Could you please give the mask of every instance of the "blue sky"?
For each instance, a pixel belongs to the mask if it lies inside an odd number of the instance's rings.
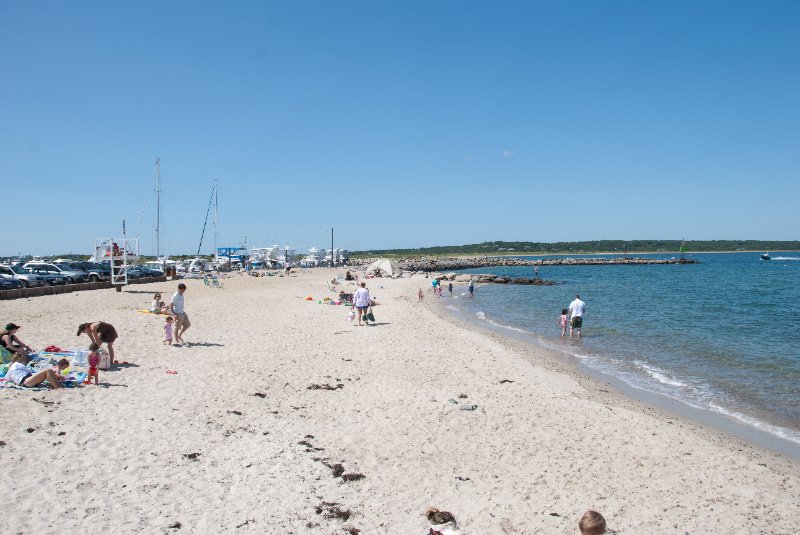
[[[800,175],[800,3],[792,1],[748,2],[568,2],[153,2],[0,2],[0,166],[5,210],[0,255],[90,252],[95,237],[120,237],[123,217],[130,237],[139,234],[143,254],[155,253],[153,193],[145,206],[157,156],[162,159],[162,252],[179,254],[197,251],[214,177],[219,179],[219,244],[282,245],[326,247],[333,226],[337,245],[351,250],[470,243],[493,240],[567,241],[605,239],[796,239]],[[213,242],[207,229],[202,252],[209,253]]]

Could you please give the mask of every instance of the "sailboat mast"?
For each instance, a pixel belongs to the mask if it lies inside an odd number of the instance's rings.
[[[160,191],[160,158],[156,158],[156,171],[157,175],[156,180],[156,204],[157,202],[156,211],[156,259],[160,258]]]
[[[212,253],[216,255],[218,244],[218,196],[217,179],[214,180],[215,204],[214,231],[214,249]]]

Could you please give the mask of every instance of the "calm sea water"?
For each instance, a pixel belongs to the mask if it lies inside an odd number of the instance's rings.
[[[540,277],[560,283],[552,286],[482,284],[470,300],[459,286],[452,297],[443,296],[444,304],[468,318],[518,336],[531,337],[541,345],[574,355],[586,366],[612,375],[633,387],[666,395],[695,407],[712,411],[767,433],[800,444],[800,252],[773,254],[773,260],[763,261],[754,253],[708,254],[690,255],[702,263],[693,265],[632,265],[539,267]],[[587,304],[582,341],[561,338],[557,320],[562,308],[567,307],[577,292]],[[533,268],[466,269],[461,272],[488,273],[518,277],[533,277]],[[634,255],[638,257],[668,258],[673,255]]]

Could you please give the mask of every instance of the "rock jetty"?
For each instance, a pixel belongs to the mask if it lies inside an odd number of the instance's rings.
[[[597,257],[583,258],[553,258],[533,260],[510,257],[468,257],[464,258],[424,257],[409,257],[396,260],[401,268],[406,271],[443,272],[462,269],[495,267],[502,266],[526,266],[535,267],[539,266],[614,265],[695,264],[700,262],[695,260],[675,258],[671,259],[638,258],[601,258]],[[371,263],[374,259],[365,260],[365,265]]]

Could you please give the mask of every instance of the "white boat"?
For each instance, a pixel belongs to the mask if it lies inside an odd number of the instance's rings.
[[[171,260],[166,258],[162,258],[160,259],[146,262],[142,264],[145,267],[159,271],[164,272],[165,268],[169,268],[176,267],[177,263],[175,260]]]
[[[333,260],[333,265],[341,265],[346,264],[349,260],[349,250],[336,248],[330,251],[328,251],[324,258],[323,263],[327,265],[331,265],[331,260]]]
[[[300,262],[301,266],[306,267],[316,267],[323,263],[325,255],[325,250],[319,249],[312,247],[308,252],[308,253]]]

